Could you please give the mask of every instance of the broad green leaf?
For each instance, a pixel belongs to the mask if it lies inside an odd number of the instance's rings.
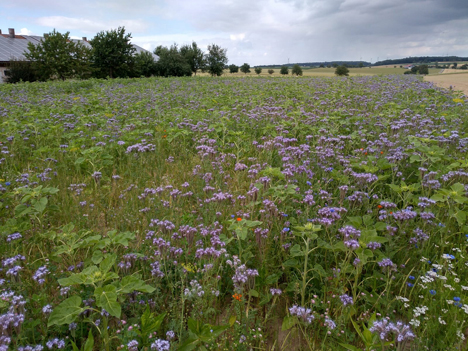
[[[177,350],[178,351],[189,351],[194,350],[197,346],[199,342],[199,340],[198,338],[194,336],[190,336],[184,343],[182,343]]]
[[[117,258],[117,255],[113,253],[111,254],[107,254],[104,259],[100,264],[100,268],[101,272],[105,273],[109,271],[111,271],[110,270],[114,264]]]
[[[348,344],[339,343],[339,345],[340,345],[350,351],[362,351],[362,350],[352,345]]]
[[[298,320],[296,316],[285,316],[282,323],[282,331],[285,331],[290,329],[298,323]]]
[[[113,285],[107,285],[102,288],[100,287],[96,288],[95,292],[96,300],[96,305],[104,309],[111,315],[115,317],[120,318],[121,312],[121,305],[117,302],[117,298],[116,287]]]
[[[284,262],[283,261],[283,266],[286,267],[294,267],[298,265],[300,263],[295,259],[290,259],[288,260]]]
[[[302,247],[298,244],[296,244],[291,248],[290,252],[292,257],[303,256],[305,255],[301,248]]]
[[[95,250],[92,255],[91,260],[94,264],[98,264],[102,261],[104,257],[102,251],[100,250]]]
[[[232,315],[229,319],[229,324],[231,328],[235,323],[237,319],[236,315]]]
[[[167,313],[163,313],[155,317],[150,311],[148,307],[147,308],[141,318],[141,326],[140,330],[143,335],[148,336],[152,333],[157,331],[160,327]]]
[[[68,324],[72,323],[79,314],[84,311],[82,307],[81,308],[82,301],[81,297],[75,295],[65,300],[56,307],[54,309],[49,317],[48,323],[48,327],[55,325],[61,325]]]
[[[249,291],[249,295],[255,297],[257,297],[258,299],[259,295],[259,294],[256,290],[252,289]]]

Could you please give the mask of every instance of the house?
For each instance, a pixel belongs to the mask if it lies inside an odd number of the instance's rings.
[[[24,52],[28,50],[28,43],[30,42],[35,45],[39,44],[48,34],[44,34],[44,37],[27,35],[16,35],[14,28],[8,28],[8,34],[3,34],[0,28],[0,83],[3,83],[6,79],[5,72],[8,68],[9,64],[12,59],[25,59]],[[92,48],[86,37],[83,37],[82,40],[70,39],[75,42],[79,42],[87,47]],[[138,45],[132,44],[136,50],[136,54],[143,52],[149,52]],[[152,53],[155,61],[159,60],[158,56]]]

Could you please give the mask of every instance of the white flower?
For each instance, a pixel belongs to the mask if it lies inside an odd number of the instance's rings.
[[[457,330],[457,334],[456,332],[457,336],[462,340],[465,340],[465,336],[464,335],[461,331],[462,330]]]
[[[414,327],[418,327],[420,325],[420,321],[416,319],[412,319],[409,323],[410,324],[414,326]]]
[[[440,324],[441,324],[445,325],[446,323],[440,316],[438,319]]]
[[[456,289],[451,286],[452,285],[445,284],[444,283],[444,287],[448,288],[449,290],[453,291]]]
[[[396,299],[400,301],[409,302],[409,299],[406,298],[401,296],[397,296]]]
[[[468,305],[464,304],[462,307],[462,309],[466,312],[464,313],[468,314]]]
[[[468,286],[462,286],[464,285],[461,286],[462,290],[468,290]]]
[[[460,279],[458,278],[454,278],[455,283],[459,283],[460,281]]]

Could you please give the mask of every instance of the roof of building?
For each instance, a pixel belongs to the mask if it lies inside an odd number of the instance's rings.
[[[25,59],[24,54],[25,51],[28,51],[28,43],[30,42],[35,45],[39,44],[44,38],[40,36],[28,35],[15,35],[13,39],[9,34],[0,34],[0,62],[8,62],[14,59]],[[91,48],[91,44],[86,40],[70,39],[74,42],[78,42],[86,46]],[[132,45],[136,50],[136,54],[143,52],[150,52],[137,45],[133,44]],[[155,61],[159,61],[159,57],[153,53],[151,53]]]

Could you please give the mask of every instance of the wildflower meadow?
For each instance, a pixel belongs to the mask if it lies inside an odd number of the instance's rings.
[[[0,90],[0,350],[38,351],[42,350],[121,351],[258,350],[466,350],[468,306],[468,98],[410,75],[339,78],[281,78],[277,77],[129,79],[74,81],[5,85]]]

